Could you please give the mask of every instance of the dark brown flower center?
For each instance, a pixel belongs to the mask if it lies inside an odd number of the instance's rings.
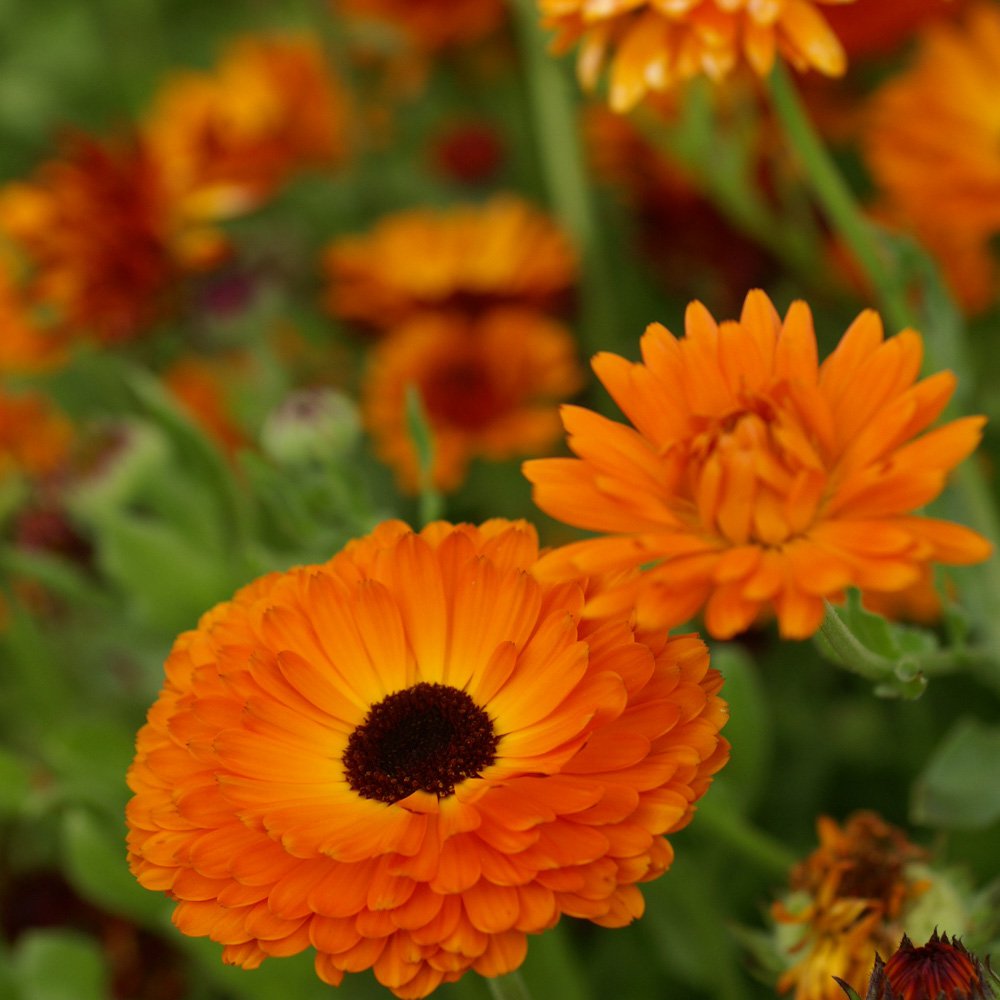
[[[343,760],[347,779],[351,787],[362,797],[388,803],[396,802],[419,790],[443,797],[451,796],[456,785],[468,778],[477,776],[494,761],[499,740],[488,715],[464,691],[442,684],[421,682],[407,689],[391,694],[370,708],[364,720],[350,736]]]
[[[455,359],[435,372],[425,380],[422,393],[425,406],[431,418],[449,426],[474,431],[482,430],[495,421],[512,406],[495,384],[485,364],[477,359],[471,358]]]

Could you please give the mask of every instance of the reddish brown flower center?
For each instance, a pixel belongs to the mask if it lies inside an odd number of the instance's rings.
[[[939,937],[935,934],[925,946],[914,948],[907,938],[885,965],[885,976],[893,997],[899,1000],[972,1000],[989,996],[977,962],[957,939],[949,941],[947,935]]]
[[[474,358],[459,359],[435,371],[424,381],[423,390],[424,403],[432,420],[455,427],[473,430],[481,430],[493,422],[508,408],[506,402],[494,383],[484,365]]]
[[[370,708],[362,724],[351,734],[343,759],[346,776],[351,787],[362,797],[388,803],[396,802],[419,790],[443,797],[451,796],[456,785],[468,778],[476,777],[494,761],[499,740],[488,715],[464,691],[442,684],[421,682],[407,689],[391,694]]]

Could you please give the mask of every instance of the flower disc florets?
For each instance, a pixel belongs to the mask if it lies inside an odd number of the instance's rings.
[[[637,633],[626,618],[582,619],[580,611],[596,584],[583,580],[544,584],[531,575],[539,555],[534,531],[522,522],[491,521],[478,528],[437,523],[416,534],[400,522],[387,522],[327,562],[261,578],[204,616],[197,629],[180,636],[166,664],[167,681],[141,733],[128,781],[135,794],[128,807],[130,866],[141,883],[176,899],[174,921],[183,932],[219,941],[226,962],[253,968],[265,958],[316,948],[316,971],[328,984],[367,967],[399,997],[421,997],[470,969],[495,977],[520,965],[528,934],[546,930],[565,913],[608,926],[623,926],[643,912],[637,885],[667,869],[673,854],[664,834],[681,828],[729,752],[719,732],[727,713],[704,645],[694,636],[651,638]]]

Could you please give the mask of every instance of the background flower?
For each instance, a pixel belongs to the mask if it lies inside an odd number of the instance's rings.
[[[727,713],[704,646],[695,636],[640,641],[624,620],[580,622],[585,581],[550,586],[532,578],[538,542],[525,522],[490,521],[480,528],[434,523],[416,535],[400,522],[387,522],[324,564],[262,577],[204,616],[196,629],[179,637],[167,662],[167,681],[139,736],[128,811],[130,864],[140,882],[177,900],[174,921],[183,932],[221,942],[225,961],[247,967],[314,946],[318,975],[335,986],[346,972],[370,968],[399,997],[420,997],[471,969],[492,977],[516,968],[524,958],[527,934],[550,929],[564,913],[619,927],[643,913],[636,883],[655,878],[669,866],[673,852],[662,835],[683,826],[729,751],[719,732]]]
[[[408,424],[406,390],[412,385],[418,392],[434,439],[433,484],[447,491],[460,485],[470,459],[479,456],[494,460],[542,452],[559,434],[557,404],[577,391],[583,382],[574,342],[566,328],[541,314],[523,309],[497,308],[472,318],[456,313],[423,314],[400,326],[373,348],[362,392],[362,415],[378,455],[395,469],[402,487],[415,492],[419,485],[418,457]]]

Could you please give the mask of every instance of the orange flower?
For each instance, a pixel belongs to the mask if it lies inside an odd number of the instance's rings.
[[[343,153],[344,102],[326,66],[321,47],[310,38],[247,36],[232,42],[214,73],[179,72],[167,80],[146,123],[146,135],[172,196],[184,214],[194,219],[213,220],[247,212],[268,197],[298,169],[334,164]]]
[[[789,958],[796,962],[778,981],[779,993],[794,989],[794,1000],[837,1000],[842,997],[834,976],[857,988],[864,982],[875,950],[890,951],[901,934],[901,917],[930,884],[916,865],[924,853],[908,841],[904,833],[870,812],[857,812],[841,827],[825,816],[818,821],[820,847],[791,873],[792,896],[774,905],[773,913],[778,922],[801,926],[801,937],[791,948]]]
[[[248,967],[313,946],[318,976],[336,986],[345,972],[368,969],[398,997],[422,997],[471,969],[491,978],[515,969],[525,957],[526,935],[546,930],[567,914],[610,927],[626,925],[644,909],[636,884],[657,877],[670,865],[673,851],[663,835],[682,827],[729,751],[719,732],[727,713],[705,647],[696,636],[641,641],[624,620],[581,622],[585,581],[550,586],[532,578],[538,541],[527,523],[493,520],[479,527],[434,523],[417,535],[400,522],[386,522],[324,564],[263,576],[205,615],[196,630],[181,635],[166,663],[167,681],[140,734],[128,781],[135,794],[128,807],[130,865],[140,883],[175,899],[174,923],[185,933],[221,942],[224,962]]]
[[[15,282],[4,257],[0,256],[0,350],[0,374],[31,374],[50,370],[59,366],[63,359],[64,346],[60,339],[41,329],[30,316],[30,310]]]
[[[419,393],[434,440],[433,482],[439,489],[452,490],[461,484],[469,458],[480,455],[492,460],[541,452],[557,438],[560,430],[556,402],[573,394],[583,384],[572,337],[563,326],[539,314],[521,309],[499,308],[471,318],[457,313],[426,313],[401,326],[375,346],[362,392],[362,416],[380,457],[394,468],[404,489],[415,490],[419,487],[418,458],[407,425],[406,393],[411,384]]]
[[[898,592],[866,592],[861,595],[864,608],[891,620],[909,622],[932,626],[937,624],[941,621],[943,610],[941,595],[936,587],[932,568],[928,565],[922,569],[919,577],[912,585]]]
[[[577,261],[567,239],[548,217],[515,196],[497,196],[482,206],[468,205],[444,210],[414,209],[383,218],[369,235],[343,237],[332,242],[323,261],[330,283],[325,302],[334,315],[385,329],[429,308],[478,307],[504,303],[545,306],[567,291],[575,278]]]
[[[979,310],[995,299],[998,271],[988,243],[1000,230],[1000,114],[995,96],[1000,90],[1000,12],[993,3],[971,6],[962,25],[936,24],[924,33],[912,68],[889,80],[873,97],[862,143],[866,161],[886,200],[889,217],[912,231],[941,264],[949,284],[968,310]]]
[[[49,475],[66,460],[73,435],[72,426],[63,415],[54,410],[46,398],[36,393],[12,395],[0,390],[0,482],[9,474],[20,472],[32,477]]]
[[[40,304],[55,313],[53,324],[57,332],[90,337],[107,344],[132,338],[172,309],[172,297],[183,266],[176,253],[173,216],[154,163],[145,149],[134,142],[102,142],[77,134],[67,142],[62,158],[43,163],[31,181],[10,183],[0,191],[0,230],[24,258],[29,271],[24,295],[29,302]]]
[[[385,23],[396,28],[410,45],[424,50],[435,51],[447,47],[464,45],[481,39],[497,30],[504,21],[505,8],[502,0],[375,0],[331,0],[331,4],[349,16]]]
[[[651,324],[642,340],[643,364],[605,353],[595,356],[593,369],[637,430],[577,407],[563,407],[563,421],[578,459],[544,459],[524,464],[539,506],[558,520],[611,536],[574,543],[547,556],[541,569],[552,578],[655,563],[644,576],[638,607],[641,623],[664,626],[685,621],[704,606],[706,627],[716,637],[729,637],[748,627],[764,608],[774,607],[783,636],[802,639],[816,631],[824,615],[824,597],[839,600],[848,586],[881,591],[901,590],[917,580],[926,562],[967,563],[987,558],[990,543],[965,527],[910,514],[939,494],[951,469],[977,446],[984,418],[965,417],[915,439],[939,415],[956,385],[948,371],[917,382],[922,360],[921,336],[910,329],[884,342],[879,316],[868,310],[853,323],[832,355],[819,366],[811,313],[804,302],[793,303],[783,322],[763,291],[749,293],[739,321],[717,324],[699,302],[689,305],[683,341],[659,324]]]
[[[981,962],[954,936],[950,941],[947,934],[939,935],[936,929],[927,944],[916,948],[905,934],[897,951],[885,963],[877,955],[865,1000],[992,1000],[996,995]]]
[[[716,81],[726,77],[738,66],[746,63],[762,78],[771,70],[777,53],[801,70],[813,68],[829,76],[840,76],[847,67],[843,48],[817,8],[819,4],[849,3],[853,0],[635,0],[538,0],[545,27],[557,29],[554,48],[561,53],[581,41],[577,67],[581,83],[587,90],[594,87],[605,63],[610,63],[610,105],[617,111],[627,111],[650,92],[668,91],[682,81],[704,74]]]
[[[164,384],[192,419],[231,456],[248,444],[247,438],[234,414],[228,397],[234,393],[234,383],[241,381],[246,385],[250,384],[248,373],[250,358],[245,354],[233,353],[227,356],[212,359],[190,356],[175,362],[163,375]]]

